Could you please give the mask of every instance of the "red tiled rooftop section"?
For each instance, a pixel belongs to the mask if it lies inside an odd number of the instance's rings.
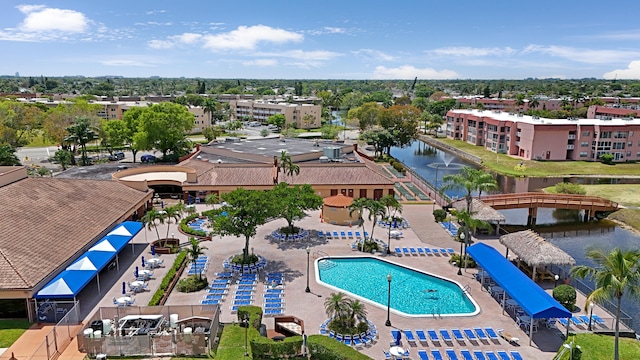
[[[324,204],[328,206],[337,207],[346,207],[350,206],[353,202],[353,198],[351,197],[346,196],[342,194],[338,194],[338,195],[328,197],[324,199]]]
[[[0,209],[0,273],[0,289],[29,289],[35,286],[103,232],[124,219],[123,215],[132,212],[150,193],[135,190],[115,181],[38,178],[28,178],[0,188],[0,198],[5,200],[5,204]]]

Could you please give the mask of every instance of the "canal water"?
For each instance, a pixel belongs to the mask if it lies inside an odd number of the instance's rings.
[[[580,222],[581,215],[576,211],[558,209],[540,208],[538,212],[536,230],[546,239],[566,252],[575,259],[577,263],[591,266],[595,265],[586,256],[586,249],[596,247],[608,250],[618,247],[624,249],[640,249],[640,236],[633,232],[625,229],[605,220],[588,224]],[[391,155],[402,162],[439,190],[444,184],[443,178],[445,175],[457,173],[464,166],[476,166],[451,154],[440,150],[420,141],[416,141],[404,148],[392,148]],[[627,182],[627,180],[583,178],[516,178],[498,175],[497,179],[502,193],[513,193],[535,191],[567,180],[579,183],[610,183]],[[502,210],[501,212],[506,218],[506,228],[511,228],[515,231],[525,227],[527,219],[527,209]],[[633,318],[633,327],[636,332],[640,332],[640,300],[623,299],[623,310]],[[450,198],[460,198],[464,196],[464,192],[454,191],[444,191]],[[576,304],[582,308],[585,304]]]

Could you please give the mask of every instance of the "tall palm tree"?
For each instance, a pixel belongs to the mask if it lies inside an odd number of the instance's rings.
[[[497,190],[499,187],[492,175],[481,170],[468,167],[463,167],[459,173],[446,175],[442,178],[445,184],[441,187],[441,191],[452,190],[460,190],[465,191],[465,197],[467,204],[467,212],[471,213],[472,194],[477,191],[480,197],[483,191],[490,191]]]
[[[213,113],[218,110],[219,104],[215,99],[208,97],[206,99],[205,97],[203,104],[202,103],[203,110],[205,114],[209,113],[209,125],[214,125],[213,117]]]
[[[68,135],[64,139],[65,142],[73,143],[79,146],[81,153],[81,159],[82,165],[88,165],[88,161],[86,145],[90,142],[98,138],[97,132],[91,124],[89,117],[78,117],[74,124],[66,128]]]
[[[351,302],[350,300],[348,305],[349,309],[349,320],[355,323],[354,325],[357,325],[358,321],[358,319],[366,319],[367,313],[367,311],[364,304],[358,300],[357,299],[352,301]]]
[[[165,242],[168,238],[170,229],[170,225],[173,220],[176,225],[181,218],[184,211],[184,206],[181,202],[172,206],[165,207],[163,216],[166,221],[167,227],[167,231],[165,239]]]
[[[294,163],[290,155],[284,150],[282,150],[280,158],[278,164],[278,170],[282,170],[286,175],[293,176],[292,174],[299,175],[300,171],[300,166]]]
[[[350,300],[345,297],[344,293],[339,292],[337,293],[331,293],[329,297],[325,299],[324,303],[325,311],[328,317],[341,319],[337,321],[344,321],[344,319],[348,313]]]
[[[529,106],[530,110],[532,108],[536,109],[539,105],[539,100],[535,97],[530,101]]]
[[[379,217],[383,218],[386,213],[384,205],[378,200],[371,200],[367,202],[366,207],[369,213],[368,219],[372,222],[372,229],[369,240],[374,240],[374,230],[377,223],[378,216]]]
[[[205,198],[205,203],[208,205],[212,206],[212,207],[220,202],[220,198],[218,194],[216,193],[209,193]]]
[[[196,260],[200,255],[204,254],[204,250],[208,247],[201,246],[199,241],[192,237],[190,237],[189,240],[191,246],[186,250],[190,262],[195,264]],[[201,272],[202,268],[196,265],[196,270],[200,280],[201,278]]]
[[[349,210],[349,214],[350,218],[356,211],[358,214],[358,225],[363,228],[363,232],[364,230],[364,221],[363,214],[367,206],[367,203],[371,200],[363,197],[355,199],[354,200],[351,205],[350,204],[348,208]]]
[[[152,209],[148,211],[147,211],[143,217],[141,219],[142,223],[150,230],[155,229],[157,236],[157,240],[159,240],[159,232],[157,226],[157,221],[162,221],[162,223],[164,223],[161,215],[156,209]]]
[[[640,299],[640,250],[623,250],[616,248],[608,253],[601,249],[592,249],[587,252],[587,256],[598,266],[594,267],[583,265],[574,266],[571,270],[572,275],[579,278],[588,278],[595,281],[595,289],[588,296],[586,300],[585,308],[589,308],[591,302],[600,302],[605,299],[616,301],[614,353],[614,360],[619,360],[619,327],[622,298],[626,293],[633,298]]]

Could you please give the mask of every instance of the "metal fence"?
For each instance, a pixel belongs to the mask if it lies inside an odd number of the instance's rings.
[[[81,331],[77,333],[78,348],[81,352],[85,352],[91,356],[102,354],[109,356],[184,356],[205,355],[209,353],[219,330],[219,307],[215,305],[180,305],[176,306],[131,307],[100,308],[89,320],[86,324],[92,324],[97,321],[102,324],[102,320],[109,319],[113,325],[108,331],[101,331],[100,336],[88,335],[86,331]],[[126,329],[118,329],[119,320],[126,316],[135,316],[137,315],[162,315],[163,321],[157,328],[161,331],[150,332],[146,334],[132,334]],[[172,317],[185,321],[178,324],[170,322]],[[200,324],[211,319],[207,327],[198,325],[194,327],[193,323]],[[82,330],[88,330],[89,326]]]
[[[62,316],[49,333],[45,336],[45,340],[38,346],[28,359],[33,360],[54,360],[58,358],[61,353],[65,350],[81,327],[79,317],[79,302],[75,302],[72,307],[67,303],[63,305],[63,303],[59,303],[60,306],[54,307],[54,316]],[[56,311],[56,309],[64,309],[64,311]]]
[[[441,206],[449,204],[451,200],[447,195],[442,192],[437,190],[436,188],[420,175],[412,169],[407,166],[403,163],[405,169],[411,176],[410,180],[420,189],[428,194],[433,199],[435,203]]]
[[[578,279],[571,279],[570,284],[586,296],[594,290],[589,285],[582,281]],[[624,324],[629,330],[633,329],[633,318],[622,310],[620,310],[620,322]],[[609,314],[615,314],[617,310],[615,305],[611,302],[607,300],[602,301],[604,302],[599,302],[598,305],[605,309]],[[611,324],[607,324],[609,328],[613,328],[613,322],[616,316],[612,315]]]

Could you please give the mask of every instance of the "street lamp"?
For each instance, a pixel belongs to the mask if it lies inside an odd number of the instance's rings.
[[[388,287],[388,292],[387,311],[387,319],[385,323],[385,326],[391,326],[390,317],[390,303],[391,287],[392,275],[390,274],[387,275]]]
[[[309,270],[310,252],[310,247],[308,246],[306,247],[307,259],[307,276],[306,287],[305,292],[308,293],[310,292],[309,281]]]
[[[554,288],[557,287],[557,283],[559,279],[559,275],[557,274],[555,274],[554,277]]]
[[[247,314],[243,314],[241,319],[242,321],[242,323],[245,328],[245,351],[244,356],[247,357],[249,356],[248,351],[248,331],[249,319],[249,315]]]
[[[589,305],[590,309],[590,312],[588,328],[589,331],[592,331],[592,319],[593,309],[595,304],[592,302],[591,301]]]
[[[460,258],[458,262],[458,270],[457,275],[462,275],[462,270],[461,272],[462,266],[463,257],[462,259],[463,248],[463,244],[465,237],[465,233],[463,232],[459,234],[460,240]]]

